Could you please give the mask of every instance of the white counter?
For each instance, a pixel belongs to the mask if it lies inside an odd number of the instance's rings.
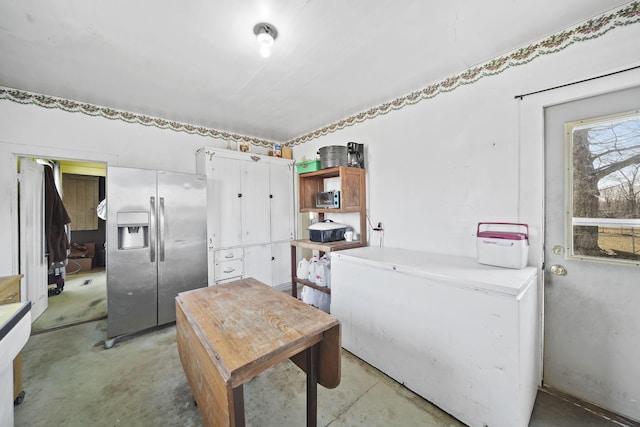
[[[366,247],[332,253],[332,296],[331,313],[342,322],[342,346],[470,426],[527,426],[535,400],[540,374],[539,358],[540,338],[536,285],[536,271],[533,267],[517,270],[479,265],[474,258],[449,256],[391,248]]]
[[[23,302],[0,305],[0,426],[13,426],[14,415],[13,376],[13,360],[24,346],[29,338],[31,330],[31,302]]]

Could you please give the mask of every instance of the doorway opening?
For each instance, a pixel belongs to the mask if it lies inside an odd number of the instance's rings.
[[[70,247],[66,259],[61,265],[48,263],[48,307],[32,324],[33,334],[87,322],[107,318],[106,269],[105,245],[106,239],[106,221],[100,217],[99,202],[105,199],[106,175],[106,164],[46,158],[40,158],[35,161],[53,170],[54,182],[71,221],[65,228]]]

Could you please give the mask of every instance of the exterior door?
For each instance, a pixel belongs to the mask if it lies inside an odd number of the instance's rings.
[[[640,420],[640,306],[640,209],[640,115],[640,87],[570,102],[545,108],[545,219],[544,362],[543,384],[554,388],[635,420]]]
[[[22,301],[32,301],[31,314],[33,323],[48,307],[48,263],[46,253],[44,213],[44,175],[43,166],[25,158],[20,158],[19,194],[20,224],[20,270],[24,277],[24,282],[26,286],[22,291]]]

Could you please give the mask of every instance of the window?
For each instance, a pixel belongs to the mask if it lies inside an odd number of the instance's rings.
[[[565,124],[568,165],[569,200],[567,202],[568,224],[568,255],[573,258],[611,261],[636,264],[640,259],[640,110],[613,116],[602,117]]]

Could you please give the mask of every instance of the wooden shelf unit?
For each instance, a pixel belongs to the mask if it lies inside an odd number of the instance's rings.
[[[297,298],[297,284],[302,284],[328,294],[332,293],[329,288],[319,286],[307,280],[297,278],[296,272],[297,268],[297,247],[320,251],[322,253],[367,246],[366,207],[366,177],[364,169],[341,166],[298,175],[299,201],[299,209],[301,213],[319,213],[319,221],[323,221],[326,213],[359,213],[359,240],[350,242],[340,241],[320,243],[305,239],[291,240],[291,262],[292,296]],[[316,193],[325,191],[325,179],[340,177],[340,208],[315,208]]]
[[[365,170],[363,169],[341,166],[303,174],[299,175],[299,180],[300,212],[360,212],[365,204],[366,193],[365,188]],[[324,180],[330,178],[339,177],[341,181],[340,208],[322,209],[315,208],[315,199],[316,193],[325,190],[324,184]]]

